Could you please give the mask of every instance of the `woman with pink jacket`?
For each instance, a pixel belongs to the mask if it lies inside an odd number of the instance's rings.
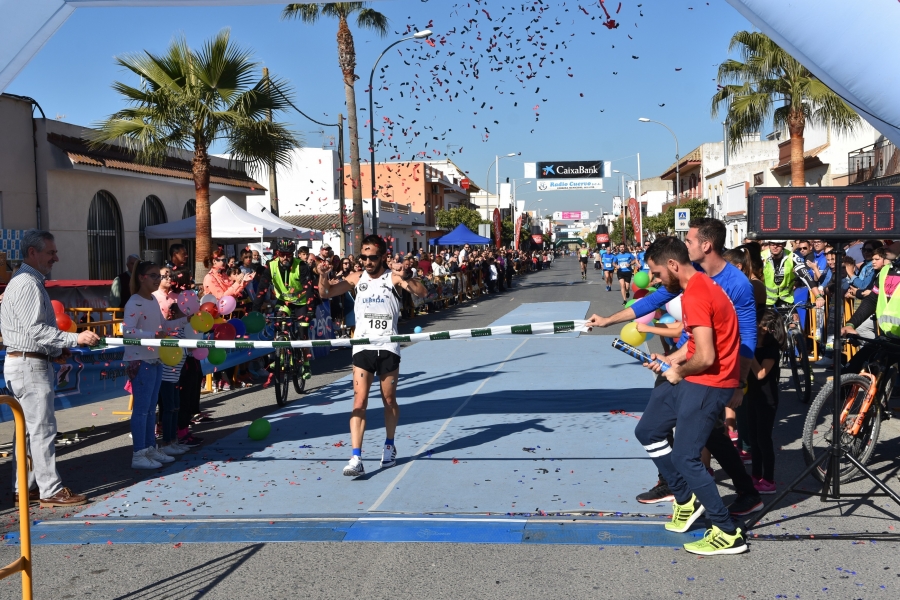
[[[204,278],[203,284],[204,294],[211,294],[215,296],[217,300],[225,296],[232,296],[236,299],[241,296],[246,286],[255,278],[253,273],[242,274],[240,278],[236,281],[232,281],[230,277],[226,274],[226,259],[223,251],[218,250],[213,253],[212,257],[204,261],[204,265],[210,270]]]

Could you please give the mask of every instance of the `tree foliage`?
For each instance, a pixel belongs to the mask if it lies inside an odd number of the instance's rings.
[[[472,232],[477,234],[479,225],[483,222],[478,211],[464,207],[455,207],[448,210],[438,210],[435,214],[435,221],[437,226],[444,229],[454,229],[461,223],[465,224]]]
[[[643,219],[643,228],[646,233],[655,236],[673,234],[675,225],[675,215],[676,205],[673,203],[667,207],[666,211],[658,215],[652,216],[645,216]],[[690,211],[691,218],[708,216],[709,204],[705,199],[693,198],[681,202],[676,208],[684,208]]]

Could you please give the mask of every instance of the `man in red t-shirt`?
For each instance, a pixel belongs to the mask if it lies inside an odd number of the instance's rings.
[[[660,362],[670,366],[661,375],[667,380],[653,390],[648,405],[635,430],[635,434],[667,482],[675,497],[672,520],[665,525],[669,531],[686,532],[705,511],[713,525],[702,540],[683,545],[686,551],[702,555],[737,554],[748,550],[743,533],[734,523],[719,494],[714,480],[700,460],[701,451],[739,383],[739,333],[736,312],[726,293],[708,277],[692,267],[686,245],[675,237],[660,238],[649,247],[644,257],[652,273],[671,292],[682,292],[682,318],[690,339],[679,350],[668,356],[652,355],[657,361],[646,365],[657,373],[661,372]],[[674,428],[679,430],[672,447],[667,438]]]

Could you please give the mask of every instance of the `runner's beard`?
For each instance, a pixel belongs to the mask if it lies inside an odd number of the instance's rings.
[[[678,294],[682,291],[680,283],[677,279],[673,277],[669,283],[663,284],[666,290],[674,294]],[[671,275],[671,271],[669,274]]]

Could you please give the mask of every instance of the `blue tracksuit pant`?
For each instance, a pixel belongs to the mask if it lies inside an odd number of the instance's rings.
[[[714,479],[706,470],[700,459],[701,451],[734,391],[730,388],[715,388],[685,381],[673,385],[666,381],[653,390],[648,405],[635,430],[635,435],[652,459],[672,491],[678,504],[685,504],[693,492],[704,507],[711,522],[724,531],[733,531],[735,526],[719,495]],[[674,446],[670,446],[666,436],[677,427]]]

